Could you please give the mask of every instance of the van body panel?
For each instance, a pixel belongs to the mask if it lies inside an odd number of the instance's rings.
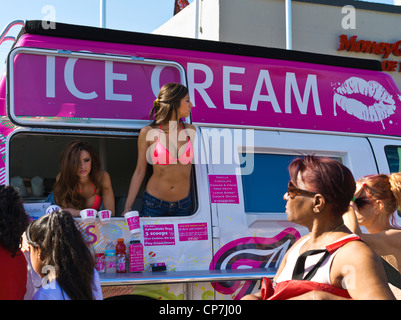
[[[77,224],[93,253],[103,250],[109,242],[123,237],[128,248],[130,239],[139,239],[144,246],[145,278],[149,275],[152,262],[163,262],[167,265],[166,280],[172,273],[187,272],[215,275],[220,271],[240,273],[244,280],[215,282],[179,281],[169,285],[153,283],[150,276],[146,285],[136,285],[133,278],[128,284],[121,279],[121,286],[102,286],[105,297],[119,296],[127,294],[160,299],[238,299],[245,295],[259,290],[259,282],[250,275],[252,270],[265,270],[270,277],[277,269],[289,247],[309,230],[287,220],[284,196],[288,181],[288,164],[296,157],[309,154],[336,158],[349,168],[357,179],[368,174],[401,171],[401,143],[399,127],[401,123],[401,93],[390,76],[379,71],[375,62],[274,49],[198,40],[122,32],[58,24],[56,30],[44,30],[38,22],[28,22],[9,56],[7,73],[0,80],[0,184],[8,184],[20,174],[25,185],[37,174],[53,182],[57,173],[58,156],[63,145],[71,139],[88,139],[98,150],[104,167],[111,175],[117,208],[124,204],[129,182],[136,165],[138,136],[140,128],[149,123],[148,115],[161,85],[169,80],[187,84],[194,107],[187,121],[196,124],[191,194],[195,200],[194,213],[184,217],[140,217],[141,231],[140,235],[131,235],[124,217],[114,217],[108,225],[97,221],[87,224],[77,217]],[[25,196],[26,211],[43,213],[46,198]],[[103,281],[109,280],[107,274],[101,274]],[[141,192],[134,206],[142,201]],[[349,67],[360,64],[360,68]]]
[[[20,37],[16,47],[30,47],[57,50],[63,54],[86,51],[96,54],[125,56],[134,60],[149,59],[175,62],[186,70],[187,82],[194,107],[192,111],[192,121],[198,123],[221,124],[228,126],[238,125],[358,133],[397,135],[400,120],[401,93],[392,78],[387,74],[371,70],[355,69],[309,62],[292,61],[277,59],[183,49],[101,42],[25,34]],[[90,82],[90,88],[78,90],[72,76],[68,76],[68,70],[79,70],[79,64],[75,65],[75,58],[70,58],[56,75],[49,75],[52,64],[42,69],[37,76],[41,81],[37,81],[44,88],[54,76],[60,78],[59,84],[70,78],[71,84],[67,95],[58,95],[50,89],[50,95],[45,96],[46,89],[40,90],[41,98],[62,104],[65,109],[61,114],[81,114],[80,110],[70,110],[68,95],[77,95],[85,102],[94,103],[104,102],[107,92],[103,83]],[[130,79],[119,69],[109,69],[108,73],[113,87],[112,95],[132,101],[124,101],[127,108],[138,108],[129,87]],[[155,98],[155,93],[148,89],[149,97],[144,100],[152,102]],[[90,78],[97,75],[98,71],[85,75]],[[140,105],[145,110],[149,110],[150,106]],[[16,61],[8,59],[9,65]],[[103,67],[92,67],[99,71]]]

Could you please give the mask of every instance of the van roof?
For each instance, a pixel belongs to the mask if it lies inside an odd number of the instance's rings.
[[[382,71],[382,67],[380,61],[376,60],[353,58],[291,50],[225,42],[204,40],[161,35],[134,32],[68,24],[56,22],[56,28],[44,28],[41,20],[27,21],[19,36],[23,34],[29,34],[58,37],[114,43],[142,45],[210,52],[276,59],[327,65],[333,66],[354,68],[378,71]]]

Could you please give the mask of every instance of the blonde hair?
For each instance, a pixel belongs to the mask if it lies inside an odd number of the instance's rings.
[[[357,181],[365,184],[365,190],[367,195],[369,199],[374,200],[378,200],[382,201],[383,205],[382,212],[387,215],[390,220],[391,225],[394,227],[400,228],[396,223],[396,219],[394,215],[395,211],[401,206],[401,173],[393,173],[389,175],[384,174],[372,175],[365,176]]]
[[[401,205],[401,173],[391,173],[389,177],[389,181],[391,190],[397,202],[398,207],[400,207]]]

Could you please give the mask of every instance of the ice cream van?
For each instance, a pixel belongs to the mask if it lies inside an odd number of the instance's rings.
[[[287,168],[293,158],[305,154],[334,157],[350,168],[356,178],[369,174],[401,171],[401,93],[391,77],[381,71],[380,62],[252,46],[138,33],[56,23],[54,28],[43,26],[41,21],[28,21],[24,25],[8,56],[5,72],[0,81],[0,128],[1,136],[0,183],[18,187],[32,220],[43,214],[50,203],[45,200],[51,192],[58,171],[60,150],[70,141],[77,138],[91,143],[98,151],[103,166],[110,174],[115,195],[116,215],[106,224],[97,219],[89,224],[77,218],[77,223],[94,255],[103,252],[108,244],[122,237],[128,247],[131,240],[139,240],[143,247],[144,271],[138,273],[100,274],[104,298],[197,299],[234,300],[259,289],[259,280],[262,276],[273,277],[287,249],[308,230],[287,221],[283,197],[289,179]],[[149,123],[148,115],[160,87],[166,82],[178,82],[188,86],[194,106],[187,121],[196,126],[195,157],[192,166],[191,195],[193,207],[190,215],[182,217],[140,217],[140,232],[132,236],[122,214],[131,177],[136,165],[138,132]],[[134,210],[141,211],[142,200],[140,195],[134,204]],[[166,270],[151,269],[153,264],[164,265]]]

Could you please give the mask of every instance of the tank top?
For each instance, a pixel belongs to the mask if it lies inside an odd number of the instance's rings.
[[[317,265],[318,261],[321,265],[316,269],[314,275],[306,280],[318,282],[324,284],[332,285],[330,277],[330,271],[333,260],[338,251],[342,244],[352,240],[358,240],[361,238],[353,233],[342,238],[337,240],[331,244],[326,247],[330,254],[328,255],[320,262],[319,261],[324,255],[324,250],[320,253],[312,255],[306,257],[305,261],[304,276],[308,275],[308,273]],[[303,245],[309,240],[310,236],[308,236],[301,241],[292,249],[287,258],[286,264],[284,268],[276,280],[276,284],[277,283],[294,279],[293,275],[298,259],[300,256],[300,250]],[[333,247],[332,251],[329,250]]]

